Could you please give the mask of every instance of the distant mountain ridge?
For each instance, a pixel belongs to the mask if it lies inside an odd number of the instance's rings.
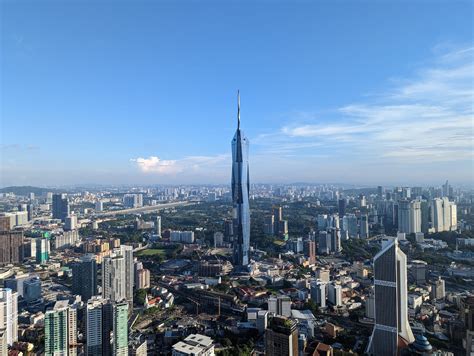
[[[57,190],[58,189],[49,188],[45,188],[29,186],[10,186],[8,187],[0,188],[0,193],[14,193],[15,195],[24,196],[28,196],[29,194],[30,193],[34,193],[36,197],[37,196],[45,195],[48,192],[56,192]]]

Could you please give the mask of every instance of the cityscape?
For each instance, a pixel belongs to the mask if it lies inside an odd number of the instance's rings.
[[[129,110],[130,120],[93,117],[109,99],[95,91],[100,81],[80,73],[64,87],[52,89],[59,99],[49,102],[47,82],[42,91],[36,81],[48,67],[37,52],[108,45],[104,32],[127,34],[143,30],[144,40],[153,38],[147,31],[168,21],[179,23],[195,9],[202,17],[201,27],[185,26],[185,32],[212,35],[200,44],[233,35],[224,21],[239,22],[226,11],[252,5],[231,1],[227,6],[205,3],[203,9],[190,1],[184,12],[169,2],[120,2],[114,10],[105,3],[71,2],[71,8],[57,2],[4,1],[2,48],[11,50],[3,64],[1,124],[0,189],[0,356],[148,356],[321,356],[376,355],[474,356],[474,193],[473,114],[474,90],[473,7],[471,2],[415,3],[440,22],[432,24],[423,16],[424,31],[407,33],[404,40],[440,29],[456,39],[456,34],[471,45],[436,49],[444,53],[421,73],[425,80],[396,86],[401,91],[380,95],[370,104],[341,106],[337,111],[354,118],[314,119],[309,125],[301,112],[299,121],[291,122],[272,112],[274,119],[257,119],[256,110],[270,99],[256,96],[257,77],[247,78],[239,68],[244,89],[234,77],[211,97],[209,82],[197,94],[200,100],[174,104],[173,85],[181,86],[184,99],[186,85],[169,82],[170,94],[157,87],[156,114],[170,105],[180,114],[199,111],[193,119],[153,118],[144,126],[139,119],[141,89],[128,87],[130,100],[117,100],[110,107],[111,113]],[[296,18],[315,24],[305,11],[316,16],[345,8],[343,16],[351,18],[360,10],[352,0],[333,5],[326,1],[296,3],[298,16],[286,2],[274,5],[257,1],[256,17],[268,10],[274,17],[287,16],[289,32],[303,35]],[[74,91],[89,80],[83,100],[104,99],[94,105],[76,109],[83,114],[90,110],[90,117],[62,122],[53,116],[73,104],[59,92]],[[419,29],[418,17],[406,9],[409,3],[392,1],[384,5],[362,2],[370,19],[377,18],[378,8],[393,14],[398,24]],[[275,107],[292,98],[290,82],[284,89],[281,80],[264,85],[271,92],[288,91],[274,100]],[[97,70],[101,55],[111,58],[105,51],[95,59],[82,59],[101,79],[110,63]],[[139,78],[141,55],[120,52]],[[143,46],[138,38],[124,36],[112,48]],[[16,62],[38,75],[27,79],[13,67]],[[224,33],[200,32],[216,20]],[[271,122],[282,127],[271,133],[257,129]],[[27,45],[37,31],[41,32],[41,46]],[[276,51],[253,44],[255,56]],[[69,79],[67,65],[53,68]],[[28,69],[29,56],[42,63]],[[148,143],[150,132],[155,131],[158,143]],[[40,27],[34,9],[46,17]],[[184,46],[206,55],[190,41]],[[221,116],[217,125],[203,116]],[[212,5],[216,5],[223,17],[215,18]],[[179,43],[180,33],[165,32]],[[459,17],[445,20],[443,10]],[[278,77],[270,62],[265,70]],[[140,21],[126,25],[139,12]],[[176,64],[184,77],[188,69]],[[154,14],[161,10],[171,19]],[[117,83],[110,92],[123,90]],[[253,40],[247,28],[244,39]],[[26,83],[21,100],[19,88]],[[92,30],[92,37],[80,37]]]

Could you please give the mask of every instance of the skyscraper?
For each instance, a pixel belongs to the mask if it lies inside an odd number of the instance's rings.
[[[128,356],[128,304],[125,302],[117,303],[95,296],[88,301],[86,311],[86,338],[87,342],[86,355],[103,356]]]
[[[413,342],[414,338],[408,319],[407,292],[407,260],[406,255],[399,249],[397,238],[390,238],[382,242],[382,249],[374,258],[374,281],[375,303],[375,323],[372,335],[370,339],[367,352],[371,355],[397,355],[400,347]]]
[[[298,356],[298,334],[297,323],[295,320],[284,317],[278,317],[272,317],[269,328],[266,329],[265,334],[265,355],[272,356]]]
[[[60,219],[63,221],[69,216],[70,212],[69,204],[67,198],[65,194],[53,194],[52,201],[52,217],[55,219]]]
[[[72,277],[72,291],[74,295],[80,295],[83,302],[87,302],[91,297],[98,294],[97,287],[97,266],[95,257],[92,255],[86,255],[81,258],[81,260],[73,264],[72,269],[73,276]]]
[[[17,264],[22,262],[23,258],[23,241],[24,243],[23,231],[19,230],[5,230],[0,232],[0,265],[5,264]]]
[[[116,249],[111,255],[104,258],[102,262],[102,296],[107,299],[118,302],[125,300],[131,304],[133,301],[134,267],[133,256],[133,249],[131,246],[121,245],[120,249]]]
[[[398,231],[401,232],[410,234],[413,233],[421,232],[422,223],[422,219],[421,202],[419,201],[399,200],[398,223]]]
[[[12,345],[16,341],[18,340],[18,293],[13,291],[9,288],[0,288],[0,330],[5,330],[4,336],[6,339],[8,345]]]
[[[74,306],[69,306],[67,300],[56,301],[53,309],[46,311],[45,318],[45,356],[67,355],[71,356],[76,354],[77,332],[77,310]]]
[[[232,183],[233,219],[233,232],[234,236],[233,245],[233,255],[234,265],[246,267],[249,263],[250,247],[250,220],[249,197],[249,173],[248,154],[249,144],[248,140],[240,129],[240,96],[238,92],[238,98],[237,129],[232,142]]]

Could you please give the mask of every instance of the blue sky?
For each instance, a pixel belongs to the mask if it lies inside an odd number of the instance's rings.
[[[3,0],[1,4],[1,185],[60,185],[94,183],[103,184],[226,183],[230,176],[230,143],[236,124],[236,91],[240,88],[242,125],[250,141],[250,169],[252,182],[341,182],[361,184],[434,184],[449,179],[457,184],[473,182],[473,3],[469,1],[187,1],[21,1]]]

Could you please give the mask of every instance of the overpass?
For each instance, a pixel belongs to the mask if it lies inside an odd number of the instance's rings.
[[[119,210],[115,210],[98,213],[95,214],[95,217],[100,218],[110,216],[123,215],[141,213],[145,213],[167,209],[174,208],[182,206],[186,206],[195,204],[194,202],[184,201],[179,202],[167,203],[157,205],[132,208]]]

